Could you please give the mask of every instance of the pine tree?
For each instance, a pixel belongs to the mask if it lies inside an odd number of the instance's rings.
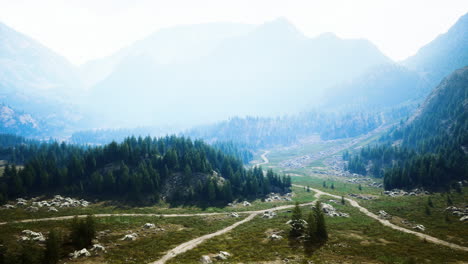
[[[44,259],[43,263],[46,264],[55,264],[59,261],[61,253],[61,241],[60,234],[56,232],[58,231],[52,230],[51,230],[48,237],[46,241],[46,247],[44,255]]]
[[[311,242],[316,242],[317,240],[317,222],[313,212],[310,212],[307,219],[306,237],[306,241]]]
[[[321,208],[322,207],[320,202],[318,200],[313,210],[314,210],[315,217],[317,225],[317,229],[316,232],[317,238],[321,241],[325,241],[328,239],[328,235],[327,231],[326,226],[324,215]]]
[[[344,205],[345,205],[345,201],[344,196],[341,196],[341,204]]]
[[[298,202],[296,202],[295,206],[292,213],[291,224],[290,222],[291,228],[290,233],[290,237],[295,238],[297,238],[303,235],[305,228],[305,222],[302,218],[302,212]]]

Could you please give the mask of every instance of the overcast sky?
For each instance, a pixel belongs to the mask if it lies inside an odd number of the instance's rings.
[[[168,0],[164,1],[152,0],[0,0],[0,21],[17,30],[30,36],[69,59],[73,63],[78,65],[89,60],[105,56],[146,36],[160,28],[183,24],[193,24],[224,21],[260,24],[278,17],[285,17],[308,36],[312,37],[324,32],[333,32],[342,38],[366,38],[373,42],[387,55],[397,61],[414,54],[419,48],[447,30],[459,17],[468,12],[468,0],[392,0],[388,1],[370,0],[306,0],[302,1],[288,0],[284,1],[274,0]]]

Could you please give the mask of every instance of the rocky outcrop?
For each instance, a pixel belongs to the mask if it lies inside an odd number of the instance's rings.
[[[337,211],[332,205],[324,203],[322,203],[322,210],[327,216],[336,217],[349,217],[349,214]]]
[[[74,252],[69,254],[70,257],[74,259],[81,257],[87,257],[91,256],[91,253],[85,248],[83,248],[83,249],[75,251]]]

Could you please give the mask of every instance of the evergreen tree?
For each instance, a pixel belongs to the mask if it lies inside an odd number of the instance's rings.
[[[48,237],[46,241],[46,245],[43,264],[55,264],[59,261],[61,253],[61,240],[60,235],[57,231],[53,230],[51,230]]]
[[[310,212],[308,215],[307,220],[306,237],[306,241],[311,242],[316,242],[317,240],[317,222],[313,212]]]
[[[290,226],[291,224],[290,237],[295,238],[302,236],[305,230],[305,222],[302,218],[302,211],[300,207],[298,202],[296,202],[295,206],[292,212],[292,216],[290,224]]]
[[[314,207],[314,213],[317,225],[316,233],[317,237],[320,241],[326,241],[328,238],[328,232],[327,232],[325,220],[324,215],[322,211],[322,207],[320,201],[317,201],[317,202]]]

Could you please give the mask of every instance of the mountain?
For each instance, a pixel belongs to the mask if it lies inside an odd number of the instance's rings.
[[[34,113],[35,118],[45,119],[57,125],[66,126],[75,121],[82,119],[77,109],[72,102],[81,91],[81,83],[74,67],[67,60],[36,41],[10,28],[0,22],[0,103],[5,103],[14,108],[29,113]]]
[[[355,78],[328,89],[326,95],[327,101],[325,104],[328,108],[345,110],[350,108],[369,109],[378,109],[396,107],[411,101],[418,101],[426,95],[427,88],[429,84],[421,75],[414,71],[410,70],[403,66],[395,63],[388,63],[375,66],[371,68],[363,74]]]
[[[6,105],[0,104],[0,134],[7,134],[5,133],[13,134],[19,134],[25,136],[32,135],[38,132],[40,126],[38,121],[33,118],[30,114],[23,113],[15,111],[14,109]]]
[[[151,50],[126,56],[105,79],[95,85],[89,93],[89,106],[101,115],[114,119],[115,123],[131,125],[134,121],[142,124],[168,122],[183,123],[192,119],[195,124],[223,119],[236,115],[271,115],[301,111],[318,99],[322,91],[327,87],[363,73],[369,67],[390,61],[371,43],[363,39],[353,40],[341,39],[330,33],[313,38],[306,37],[285,19],[279,19],[256,27],[236,36],[205,42],[211,45],[205,46],[201,55],[171,61],[156,59],[150,54]],[[129,106],[125,109],[118,107],[124,104]],[[105,100],[107,105],[97,104]],[[196,25],[201,28],[208,25]]]
[[[185,25],[162,29],[139,41],[107,57],[88,62],[79,67],[80,75],[86,86],[90,87],[109,76],[122,61],[127,57],[139,56],[142,55],[149,56],[156,62],[160,64],[182,63],[196,59],[206,54],[221,41],[226,39],[245,34],[254,28],[254,25],[230,23],[210,23],[212,24],[194,25]]]
[[[437,85],[442,79],[444,77],[457,69],[468,65],[468,13],[463,16],[445,33],[440,35],[435,39],[421,48],[414,56],[410,57],[403,62],[404,65],[411,69],[422,73],[429,81],[432,86]]]
[[[422,187],[435,190],[445,189],[452,185],[456,188],[460,186],[457,181],[468,180],[468,66],[455,71],[444,79],[430,94],[419,108],[408,120],[392,131],[382,137],[380,142],[386,142],[378,146],[363,148],[358,155],[348,158],[348,169],[352,172],[383,177],[385,189]]]

